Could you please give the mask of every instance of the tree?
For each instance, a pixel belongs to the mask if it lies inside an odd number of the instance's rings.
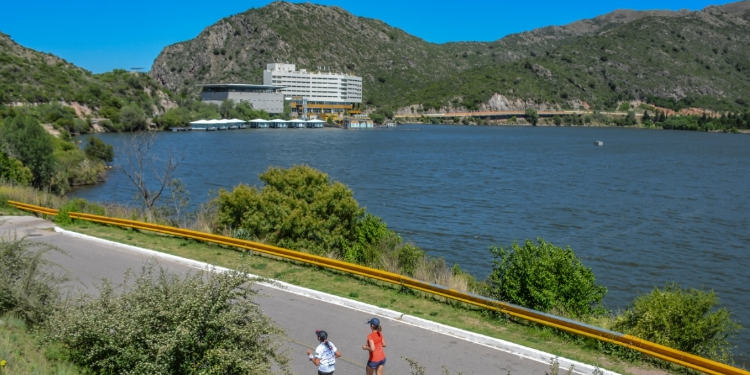
[[[224,100],[221,104],[219,108],[219,112],[222,117],[222,118],[227,119],[231,118],[232,112],[233,112],[235,108],[235,104],[233,100]]]
[[[8,157],[4,152],[0,151],[0,180],[10,181],[24,186],[30,184],[33,178],[33,175],[29,168],[25,167],[22,162],[14,158]]]
[[[172,150],[167,150],[164,158],[159,158],[151,153],[156,137],[155,133],[139,133],[131,137],[120,152],[122,163],[115,168],[128,178],[137,190],[137,199],[147,211],[149,221],[153,218],[153,214],[156,203],[172,180],[172,176],[180,163],[184,160],[184,156],[176,156]],[[155,181],[151,181],[147,175],[153,174]]]
[[[0,129],[0,145],[9,157],[19,159],[24,166],[29,168],[33,175],[31,184],[39,189],[49,187],[55,171],[55,160],[53,154],[53,147],[52,138],[36,120],[28,116],[18,116],[5,123]]]
[[[556,126],[560,126],[562,123],[562,117],[558,115],[554,115],[553,118],[553,122]]]
[[[643,125],[644,123],[645,125],[648,120],[650,123],[651,118],[648,111],[645,111],[642,117],[642,121]]]
[[[536,126],[538,122],[539,118],[538,112],[535,109],[531,108],[527,108],[525,111],[525,115],[526,119],[531,125]]]
[[[96,160],[100,160],[106,163],[111,163],[114,159],[114,153],[113,146],[105,143],[98,138],[93,136],[88,138],[86,145],[84,149],[85,154],[90,158]]]
[[[148,125],[145,113],[140,107],[134,104],[131,104],[121,108],[119,116],[121,126],[121,130],[133,132],[138,131],[147,130]]]

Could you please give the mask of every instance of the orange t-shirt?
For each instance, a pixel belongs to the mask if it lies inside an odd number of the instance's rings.
[[[373,362],[377,362],[381,361],[386,358],[383,350],[382,343],[383,342],[382,333],[378,332],[373,332],[367,336],[368,342],[368,346],[371,339],[374,344],[374,350],[369,353],[369,357],[368,361]]]

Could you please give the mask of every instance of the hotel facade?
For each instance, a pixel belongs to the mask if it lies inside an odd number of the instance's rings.
[[[325,118],[331,116],[341,118],[345,112],[352,114],[360,113],[359,106],[362,101],[362,78],[344,73],[320,72],[310,72],[305,69],[296,70],[295,64],[274,63],[267,64],[267,68],[263,73],[264,85],[270,87],[282,87],[279,91],[283,93],[290,104],[293,115],[300,117]]]

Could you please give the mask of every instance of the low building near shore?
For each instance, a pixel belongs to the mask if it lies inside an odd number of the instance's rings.
[[[204,102],[220,105],[227,100],[232,100],[238,103],[243,101],[251,104],[254,109],[264,110],[270,114],[278,114],[283,112],[284,108],[284,93],[280,92],[283,87],[267,85],[237,84],[201,84],[201,100]]]

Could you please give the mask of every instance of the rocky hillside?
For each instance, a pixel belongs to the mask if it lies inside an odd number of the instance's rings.
[[[148,75],[132,73],[120,70],[101,74],[94,74],[51,54],[39,52],[19,45],[6,34],[0,33],[0,104],[20,105],[27,103],[46,103],[57,101],[74,108],[79,118],[88,115],[98,117],[102,109],[109,109],[104,111],[114,112],[124,105],[133,102],[141,106],[146,114],[153,115],[162,113],[167,109],[175,106],[168,93]]]
[[[195,84],[207,82],[233,82],[262,83],[262,71],[268,62],[288,62],[314,71],[326,66],[335,71],[351,72],[364,78],[364,99],[367,104],[394,109],[413,103],[428,108],[454,107],[467,109],[492,108],[491,98],[502,95],[501,103],[535,103],[551,107],[576,107],[581,105],[605,109],[625,100],[645,99],[650,95],[664,100],[685,101],[714,108],[742,106],[744,92],[744,58],[746,54],[748,1],[692,12],[653,11],[643,12],[620,10],[605,15],[559,27],[548,27],[511,35],[491,43],[430,43],[376,20],[355,16],[338,7],[275,2],[267,6],[228,17],[205,29],[194,39],[166,47],[155,61],[150,73],[157,81],[173,91],[197,92]],[[712,102],[707,97],[719,98]]]
[[[590,35],[644,16],[649,12],[622,11],[560,27],[549,27],[506,37],[494,43],[458,43],[432,44],[377,20],[355,16],[338,7],[276,2],[262,8],[250,10],[224,19],[205,29],[194,39],[166,47],[153,64],[150,75],[174,92],[184,90],[195,92],[195,84],[206,82],[237,82],[262,83],[262,71],[269,62],[289,62],[310,70],[327,67],[335,71],[351,72],[364,77],[365,101],[379,105],[386,104],[396,95],[402,95],[431,83],[451,77],[460,72],[485,65],[510,61],[552,49],[578,37]]]
[[[672,109],[695,107],[726,111],[736,111],[750,109],[750,2],[740,2],[721,7],[710,7],[700,12],[689,12],[644,14],[625,25],[613,25],[590,36],[577,38],[548,51],[507,63],[486,65],[464,71],[450,78],[408,94],[399,100],[404,103],[421,104],[423,110],[440,109],[516,109],[528,106],[577,109],[581,107],[605,110],[618,108],[625,101],[642,101]]]

